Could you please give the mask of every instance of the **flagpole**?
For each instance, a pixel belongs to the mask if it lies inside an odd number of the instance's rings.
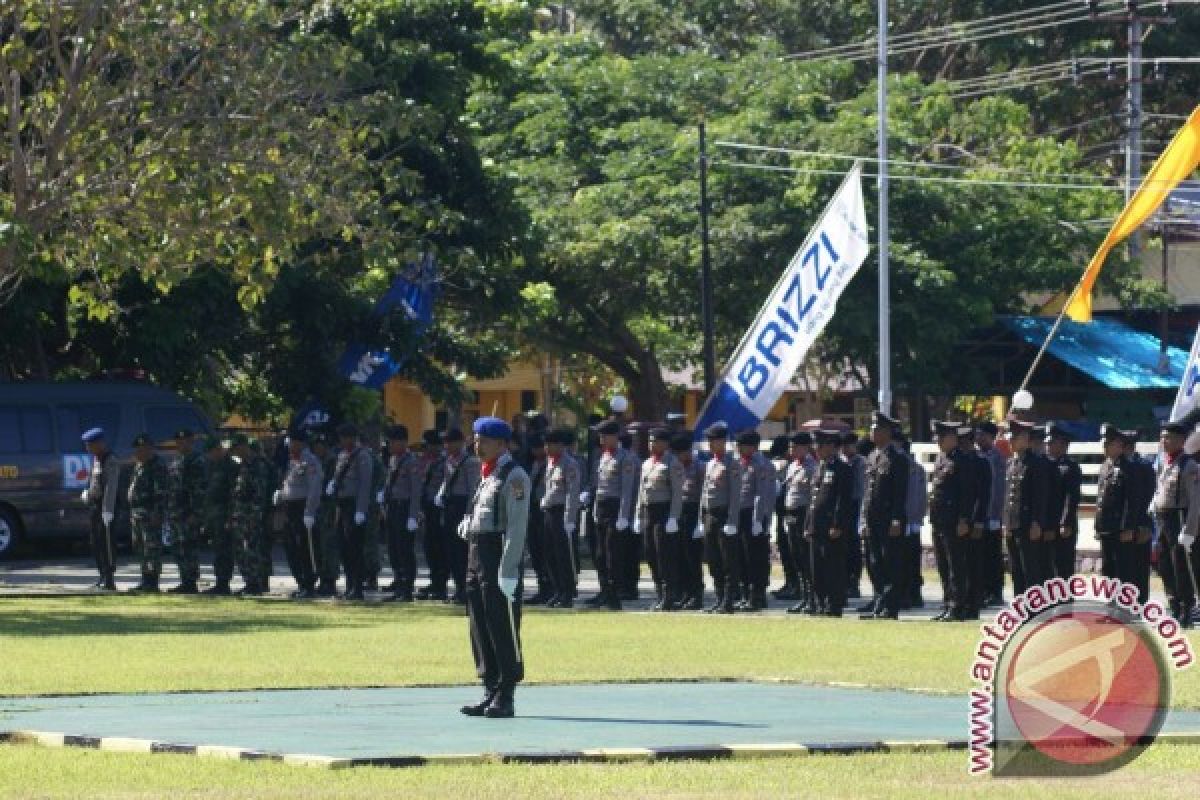
[[[1034,372],[1039,365],[1050,343],[1055,337],[1067,310],[1078,294],[1083,284],[1082,279],[1075,287],[1064,303],[1051,329],[1042,344],[1019,388],[1018,393],[1026,390]]]
[[[887,0],[878,0],[878,86],[877,105],[878,127],[878,226],[879,230],[878,265],[879,388],[878,402],[880,411],[890,414],[892,402],[890,350],[889,255],[890,237],[888,211],[888,147],[887,86],[888,66],[887,61],[888,17]]]

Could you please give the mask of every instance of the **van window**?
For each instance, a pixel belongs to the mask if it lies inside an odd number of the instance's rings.
[[[120,429],[120,410],[117,404],[81,404],[79,405],[62,405],[57,408],[58,437],[59,447],[62,452],[80,452],[86,448],[81,439],[83,433],[95,427],[100,427],[105,431],[106,439],[112,447],[119,441]]]
[[[186,428],[197,434],[207,432],[207,428],[200,416],[191,408],[187,406],[162,406],[144,408],[145,430],[156,444],[173,439],[177,431],[182,428]]]
[[[0,411],[0,451],[12,453],[18,452],[39,453],[53,451],[53,445],[49,410],[45,408],[25,407],[2,407]]]

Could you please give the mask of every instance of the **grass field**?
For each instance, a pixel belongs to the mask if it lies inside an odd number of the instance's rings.
[[[453,607],[299,605],[283,602],[121,597],[0,599],[0,695],[213,689],[473,683],[465,621]],[[1193,794],[1200,777],[1200,748],[1159,745],[1124,772],[1089,781],[966,781],[964,753],[866,756],[818,756],[764,761],[627,765],[425,767],[412,770],[362,769],[333,773],[272,764],[225,762],[179,756],[143,756],[17,746],[0,746],[0,795],[50,797],[332,797],[406,793],[413,796],[506,797],[772,797],[818,794],[828,797],[925,797],[960,792],[981,796],[1126,796],[1135,791],[1171,796]],[[736,678],[836,681],[960,692],[970,687],[967,670],[978,629],[968,624],[890,623],[746,616],[573,614],[535,611],[527,616],[523,634],[530,682]],[[1200,709],[1200,678],[1194,670],[1176,675],[1176,705]]]

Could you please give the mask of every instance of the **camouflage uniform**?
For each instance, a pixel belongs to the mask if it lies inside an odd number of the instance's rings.
[[[265,535],[264,508],[270,503],[270,488],[268,466],[263,458],[254,452],[238,466],[233,491],[230,526],[236,560],[247,588],[260,588],[264,571],[262,563],[262,541]]]
[[[205,497],[206,460],[202,454],[195,449],[177,460],[170,469],[171,487],[168,519],[173,536],[173,546],[180,573],[180,579],[182,584],[195,584],[199,577],[199,553],[202,505]]]
[[[234,566],[234,549],[229,522],[233,489],[239,467],[227,451],[217,459],[209,459],[202,508],[204,529],[213,550],[213,566],[217,585],[227,587],[232,577]]]
[[[141,553],[141,571],[144,583],[155,584],[161,571],[162,541],[162,532],[169,491],[169,482],[166,465],[158,455],[154,454],[144,462],[134,464],[128,494],[132,526],[132,545],[135,553]]]

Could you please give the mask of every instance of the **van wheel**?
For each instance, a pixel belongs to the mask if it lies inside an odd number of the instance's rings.
[[[6,508],[0,507],[0,561],[10,557],[16,549],[20,534],[20,523],[15,513]]]

